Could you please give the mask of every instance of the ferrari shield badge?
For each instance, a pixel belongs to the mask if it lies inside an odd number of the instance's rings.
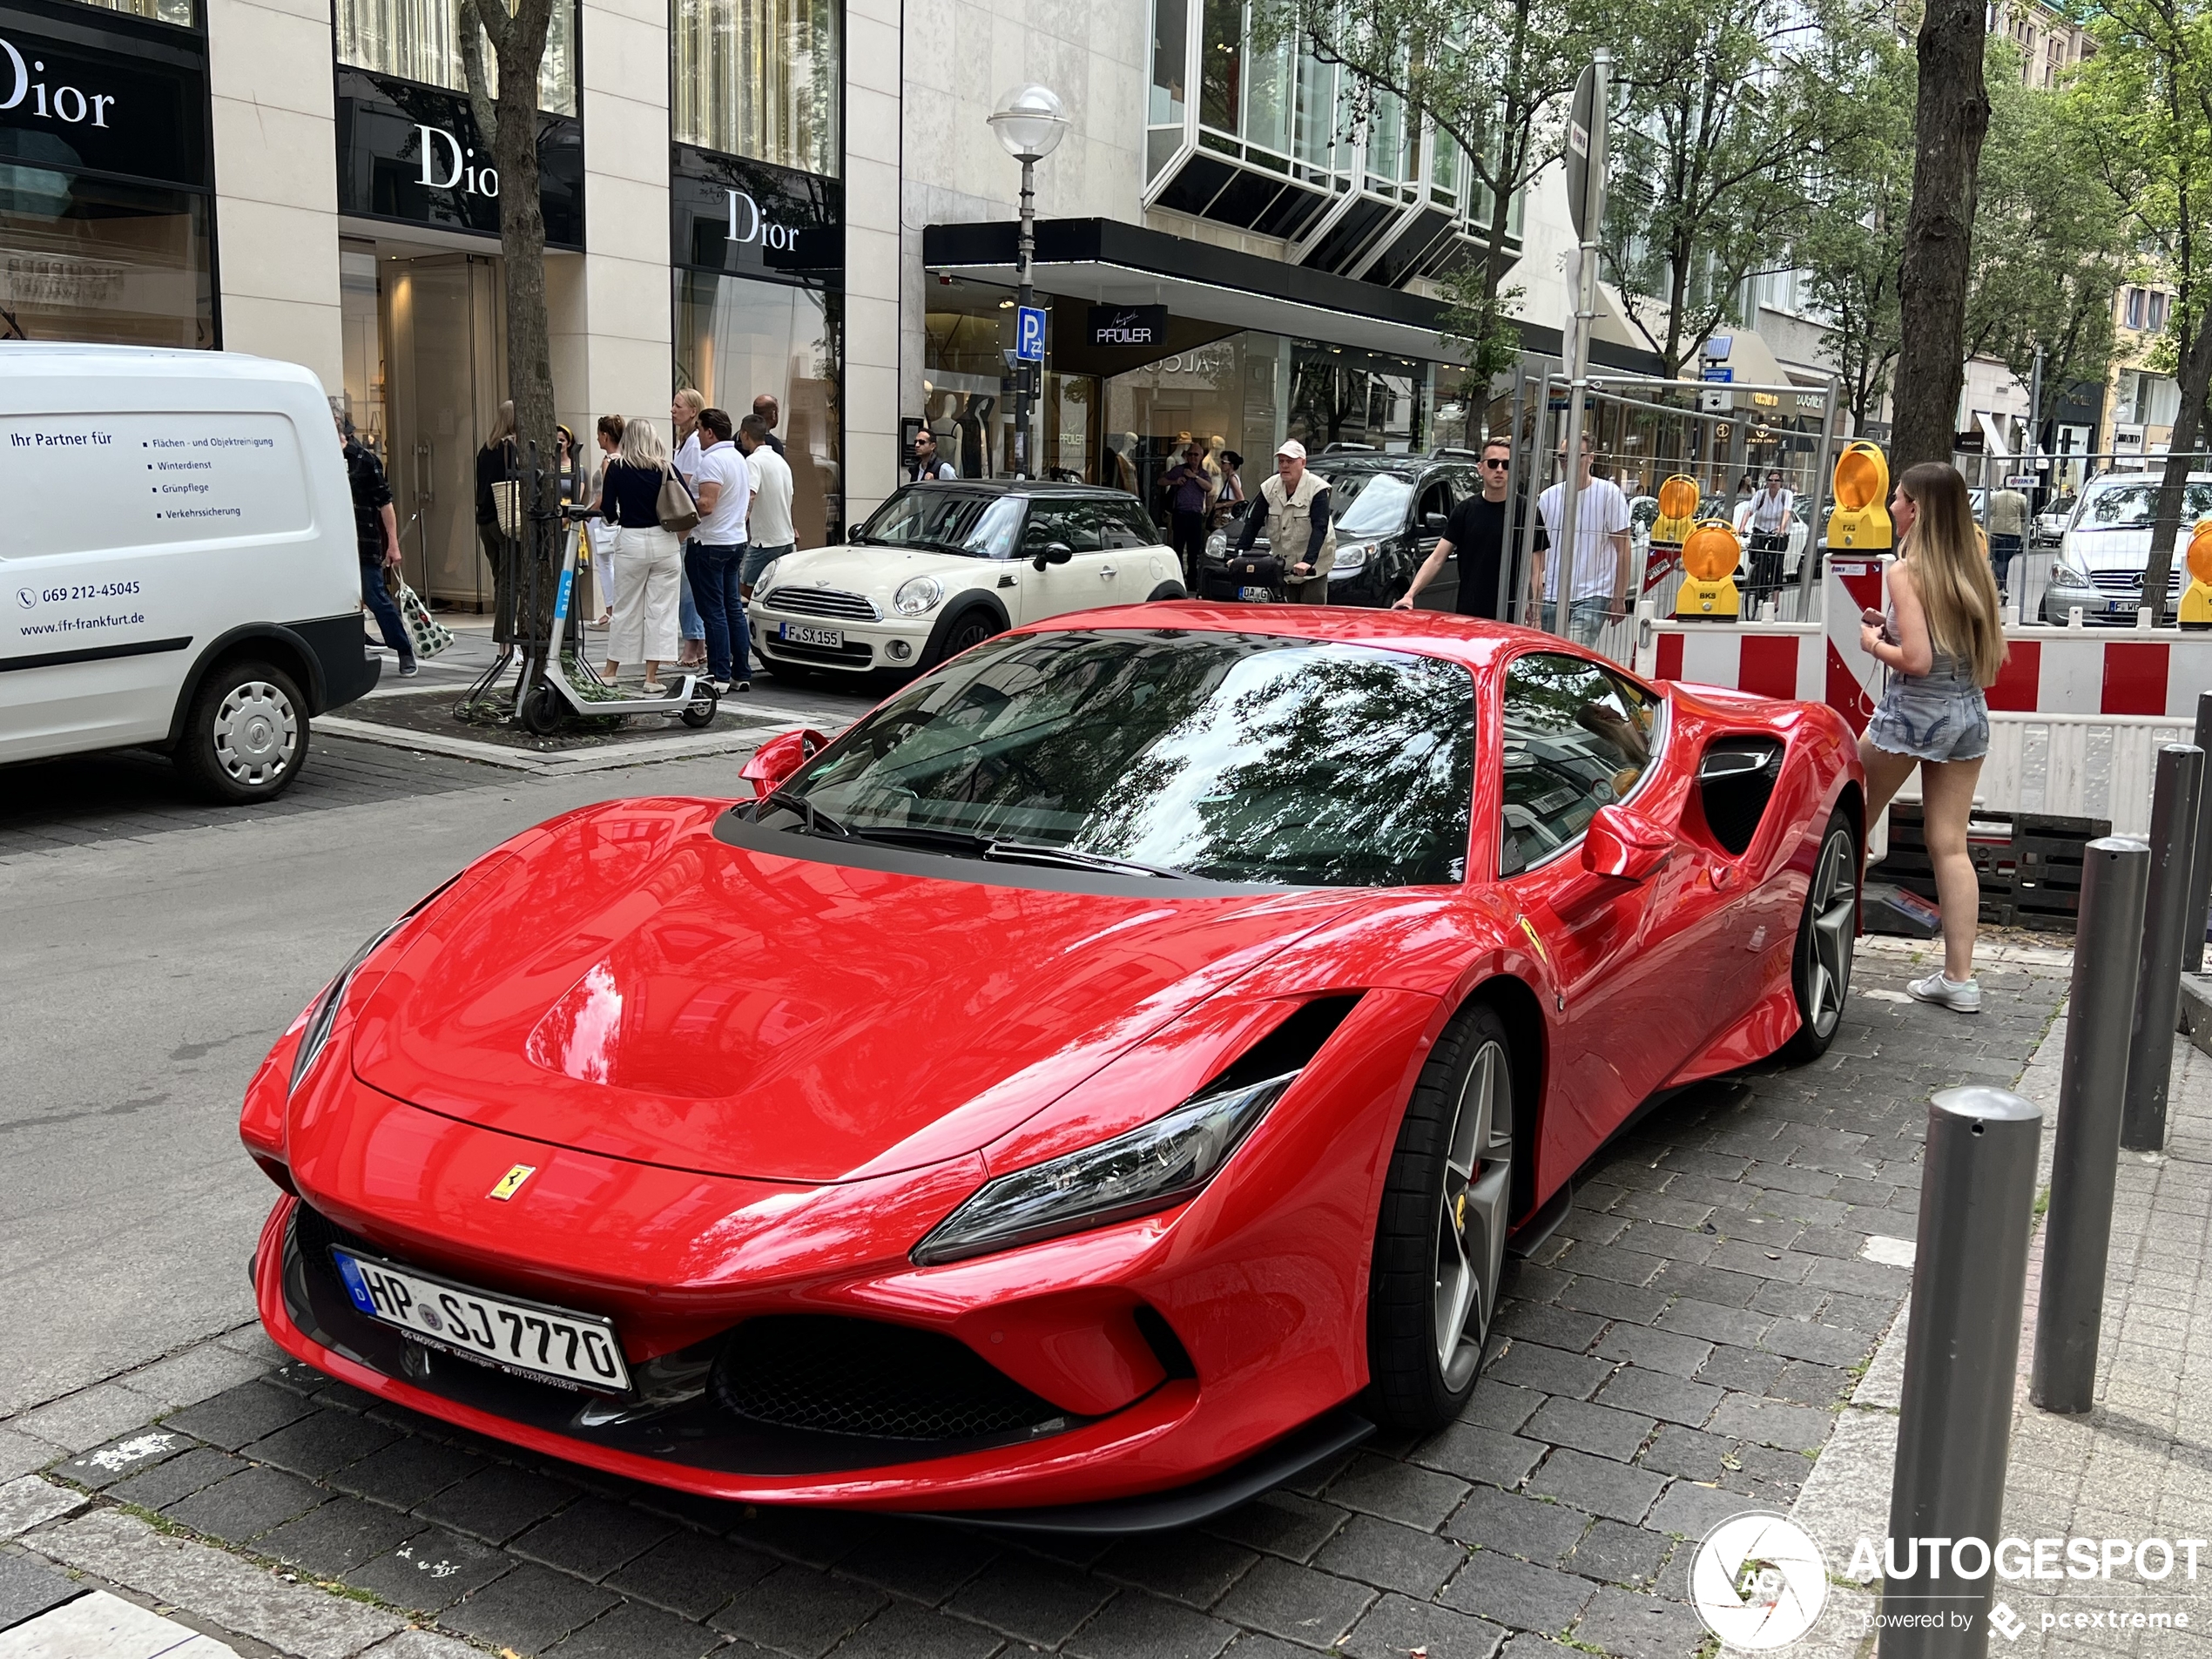
[[[517,1163],[507,1171],[494,1186],[488,1196],[491,1200],[503,1202],[511,1198],[536,1170],[536,1166]]]

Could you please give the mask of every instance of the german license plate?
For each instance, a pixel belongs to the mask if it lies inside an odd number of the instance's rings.
[[[613,1326],[603,1318],[496,1295],[333,1246],[331,1253],[354,1305],[363,1315],[402,1330],[410,1337],[523,1375],[565,1386],[626,1393],[631,1386]]]
[[[2106,609],[2108,614],[2125,614],[2131,613],[2137,608],[2134,601],[2126,599],[2110,599],[2106,602]]]
[[[846,642],[843,630],[806,624],[785,623],[779,625],[777,637],[787,643],[836,650],[842,649]]]
[[[1239,600],[1243,602],[1271,602],[1274,597],[1273,590],[1265,586],[1242,586],[1239,590]]]

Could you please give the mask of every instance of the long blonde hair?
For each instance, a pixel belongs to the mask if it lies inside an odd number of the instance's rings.
[[[657,471],[664,468],[668,461],[667,450],[650,419],[633,416],[625,421],[615,460],[624,466],[648,471]]]
[[[510,399],[501,402],[491,430],[482,448],[493,449],[510,442],[516,436],[517,422],[515,402]]]
[[[1935,648],[1970,666],[1978,685],[1994,685],[2007,657],[1998,587],[1972,510],[1966,482],[1956,469],[1945,462],[1923,462],[1908,469],[1899,480],[1899,489],[1914,505],[1917,514],[1904,550]]]

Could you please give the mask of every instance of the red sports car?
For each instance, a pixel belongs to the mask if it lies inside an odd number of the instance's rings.
[[[1417,1433],[1451,1420],[1475,1384],[1509,1238],[1563,1211],[1570,1176],[1642,1105],[1669,1089],[1773,1055],[1819,1055],[1848,990],[1862,843],[1862,783],[1850,731],[1829,708],[1642,680],[1551,637],[1433,613],[1155,604],[1069,617],[992,638],[909,685],[833,741],[789,733],[748,765],[757,799],[631,799],[566,813],[489,853],[366,946],[278,1042],[248,1089],[240,1135],[280,1189],[254,1268],[262,1319],[288,1352],[363,1390],[541,1453],[724,1499],[954,1511],[1029,1526],[1130,1529],[1173,1524],[1240,1501],[1382,1425]]]

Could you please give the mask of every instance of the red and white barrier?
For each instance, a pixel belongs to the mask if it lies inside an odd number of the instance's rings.
[[[2212,688],[2212,634],[2016,626],[2006,629],[2009,659],[1987,696],[1993,726],[1991,751],[1979,786],[1986,807],[2110,819],[2118,833],[2146,831],[2155,745],[2188,738],[2199,692]],[[1881,690],[1881,666],[1859,649],[1859,612],[1882,607],[1881,561],[1831,562],[1826,572],[1823,623],[1703,624],[1659,619],[1644,624],[1637,665],[1652,678],[1729,686],[1767,695],[1828,702],[1863,732]]]

